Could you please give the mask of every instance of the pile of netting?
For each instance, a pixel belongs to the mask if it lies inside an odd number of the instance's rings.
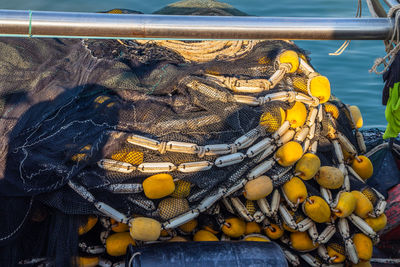
[[[39,40],[0,39],[1,131],[0,179],[1,217],[0,238],[2,266],[41,264],[95,266],[117,266],[123,261],[127,246],[169,241],[216,241],[220,240],[273,241],[280,245],[291,264],[321,265],[366,262],[371,258],[373,245],[379,241],[378,232],[386,225],[384,196],[364,182],[373,174],[372,163],[363,155],[367,151],[359,129],[363,123],[358,107],[346,105],[331,95],[328,79],[315,71],[305,53],[290,41],[200,41]],[[226,15],[227,10],[217,6],[198,11],[216,15]],[[112,10],[113,14],[128,12],[123,10]]]

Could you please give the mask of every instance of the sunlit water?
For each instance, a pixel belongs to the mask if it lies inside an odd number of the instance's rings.
[[[382,41],[353,41],[344,53],[340,56],[329,56],[328,53],[336,51],[344,41],[295,41],[298,45],[311,53],[312,63],[320,73],[330,78],[333,93],[346,103],[359,106],[363,114],[365,127],[376,127],[385,128],[384,106],[381,105],[381,94],[383,86],[382,77],[368,72],[375,59],[384,55],[384,46]],[[277,1],[257,0],[227,0],[226,2],[249,14],[258,16],[317,17],[354,17],[356,10],[356,0],[309,0],[297,1],[281,0]],[[150,13],[157,10],[166,5],[176,1],[148,0],[115,0],[111,1],[99,0],[87,0],[83,1],[75,0],[62,1],[46,0],[34,0],[30,1],[22,0],[0,0],[0,9],[20,9],[91,12],[108,10],[115,8],[125,8]],[[363,17],[369,16],[368,9],[364,5],[363,10]]]

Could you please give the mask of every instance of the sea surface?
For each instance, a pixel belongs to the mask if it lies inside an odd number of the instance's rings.
[[[342,45],[343,41],[296,41],[297,45],[310,52],[311,62],[318,72],[328,77],[331,82],[332,92],[345,103],[359,106],[364,118],[364,128],[376,127],[385,128],[386,124],[384,113],[385,107],[381,105],[381,95],[383,86],[382,77],[368,72],[377,57],[385,56],[383,41],[353,41],[341,56],[329,56],[328,54],[335,51]],[[304,0],[300,1],[288,0],[227,0],[225,2],[251,15],[260,16],[305,17],[354,17],[357,9],[357,0]],[[137,10],[146,13],[151,13],[175,1],[169,0],[114,0],[110,1],[102,0],[87,0],[83,1],[77,0],[33,0],[29,1],[23,0],[0,0],[0,9],[17,9],[94,12],[109,10],[115,8],[123,8]],[[362,10],[363,17],[370,17],[369,11],[364,3]]]

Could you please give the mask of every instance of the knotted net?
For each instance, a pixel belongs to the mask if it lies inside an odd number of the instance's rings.
[[[204,199],[226,192],[246,181],[250,172],[257,164],[255,159],[246,156],[246,149],[233,145],[239,138],[257,128],[259,136],[269,137],[280,128],[284,119],[281,112],[293,107],[295,102],[282,95],[276,99],[269,99],[268,95],[283,92],[303,94],[309,111],[315,100],[310,96],[307,71],[285,72],[275,85],[269,84],[280,67],[277,60],[284,51],[293,51],[305,62],[309,61],[305,52],[290,41],[151,41],[28,39],[5,38],[0,40],[0,145],[0,196],[4,204],[1,208],[0,244],[7,244],[1,255],[14,252],[1,259],[6,264],[28,258],[46,255],[56,258],[58,264],[69,265],[70,255],[76,255],[78,238],[68,238],[77,229],[83,215],[104,215],[98,208],[71,188],[70,183],[84,187],[97,202],[105,203],[128,218],[139,215],[165,222],[200,205]],[[337,110],[336,125],[332,126],[329,113],[319,104],[321,120],[315,126],[315,134],[310,137],[309,143],[318,142],[317,154],[323,165],[338,165],[333,145],[327,136],[332,128],[341,132],[359,150],[348,109],[340,100],[330,98],[331,109]],[[189,1],[167,7],[157,12],[162,14],[225,15],[246,15],[226,5],[212,1]],[[148,199],[139,187],[151,174],[169,172],[174,178],[176,189],[171,198]],[[222,166],[217,165],[220,154],[207,152],[205,146],[224,144],[229,153],[240,157],[237,163]],[[34,250],[30,249],[37,239],[28,233],[34,229],[44,229],[35,219],[45,207],[49,216],[44,221],[51,228],[40,235],[43,240]],[[273,181],[277,189],[295,174],[291,170],[277,164],[265,173],[271,177],[289,173]],[[169,141],[195,144],[195,149],[189,148],[190,153],[173,151],[168,145]],[[157,149],[152,149],[129,141],[133,135],[157,141]],[[182,171],[193,162],[210,162],[200,171]],[[310,182],[306,187],[316,195],[320,195],[318,183]],[[228,196],[243,198],[240,186]],[[131,184],[138,185],[132,192],[119,189]],[[149,163],[157,163],[156,170],[148,173]],[[112,13],[132,13],[128,10],[113,10]],[[260,128],[260,118],[264,114],[265,124]],[[230,214],[222,206],[220,214]],[[170,163],[166,172],[164,163]]]

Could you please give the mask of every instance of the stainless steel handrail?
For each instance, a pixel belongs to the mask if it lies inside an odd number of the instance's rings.
[[[105,38],[134,39],[142,38],[157,39],[187,39],[194,40],[217,39],[281,39],[326,40],[344,40],[355,39],[359,40],[388,39],[392,34],[393,20],[385,18],[297,18],[275,17],[235,17],[197,16],[122,14],[59,12],[0,10],[0,36],[83,38]]]

